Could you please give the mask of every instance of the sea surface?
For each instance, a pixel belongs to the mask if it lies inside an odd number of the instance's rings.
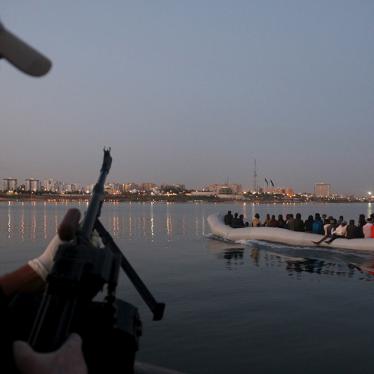
[[[374,373],[374,263],[374,255],[317,248],[293,248],[261,242],[254,242],[242,245],[217,241],[210,238],[206,219],[209,214],[231,210],[251,218],[257,211],[263,218],[266,213],[274,214],[302,212],[303,218],[316,212],[357,220],[359,214],[369,215],[373,208],[370,204],[280,204],[258,205],[238,203],[210,204],[201,202],[188,203],[104,203],[101,220],[157,300],[167,303],[164,320],[157,322],[152,321],[152,315],[126,276],[121,274],[118,296],[135,305],[139,308],[144,327],[137,358],[143,361],[190,373]],[[11,271],[42,252],[68,208],[77,206],[83,213],[87,203],[4,202],[0,204],[0,273]]]

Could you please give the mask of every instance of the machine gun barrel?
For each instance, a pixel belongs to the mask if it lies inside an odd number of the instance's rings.
[[[104,155],[103,162],[98,180],[94,187],[93,192],[85,217],[83,221],[81,233],[82,237],[87,241],[89,241],[97,219],[100,215],[101,209],[102,203],[103,205],[105,191],[104,190],[105,181],[110,169],[112,161],[112,158],[110,154],[110,148],[106,149],[104,147]]]

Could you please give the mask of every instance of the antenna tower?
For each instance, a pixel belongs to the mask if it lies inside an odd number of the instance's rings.
[[[253,182],[253,188],[254,192],[258,192],[257,183],[257,172],[256,159],[254,159],[254,165]]]

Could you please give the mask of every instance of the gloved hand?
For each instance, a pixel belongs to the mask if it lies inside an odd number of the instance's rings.
[[[47,277],[52,268],[56,252],[60,244],[67,242],[73,239],[76,231],[78,227],[81,214],[79,210],[74,208],[75,209],[69,209],[65,215],[58,229],[58,234],[55,235],[42,254],[38,257],[34,259],[29,261],[28,264],[44,281]]]
[[[53,264],[53,260],[57,250],[60,244],[64,243],[59,237],[57,233],[50,242],[42,254],[37,258],[28,261],[28,265],[45,281],[47,277],[52,268]]]

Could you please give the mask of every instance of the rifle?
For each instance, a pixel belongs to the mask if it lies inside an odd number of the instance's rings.
[[[70,333],[76,332],[82,336],[84,356],[90,373],[114,372],[132,372],[141,329],[141,322],[136,308],[132,305],[116,298],[115,294],[120,270],[122,268],[153,313],[153,320],[162,320],[165,304],[157,302],[99,220],[104,199],[104,185],[111,166],[112,160],[109,149],[104,149],[104,156],[99,178],[93,190],[89,205],[81,226],[77,231],[73,241],[60,246],[56,254],[53,268],[47,278],[47,282],[28,341],[35,350],[42,352],[49,352],[58,349],[64,342]],[[95,229],[104,244],[104,248],[95,247],[90,241]],[[103,302],[93,300],[106,285],[106,295]]]

